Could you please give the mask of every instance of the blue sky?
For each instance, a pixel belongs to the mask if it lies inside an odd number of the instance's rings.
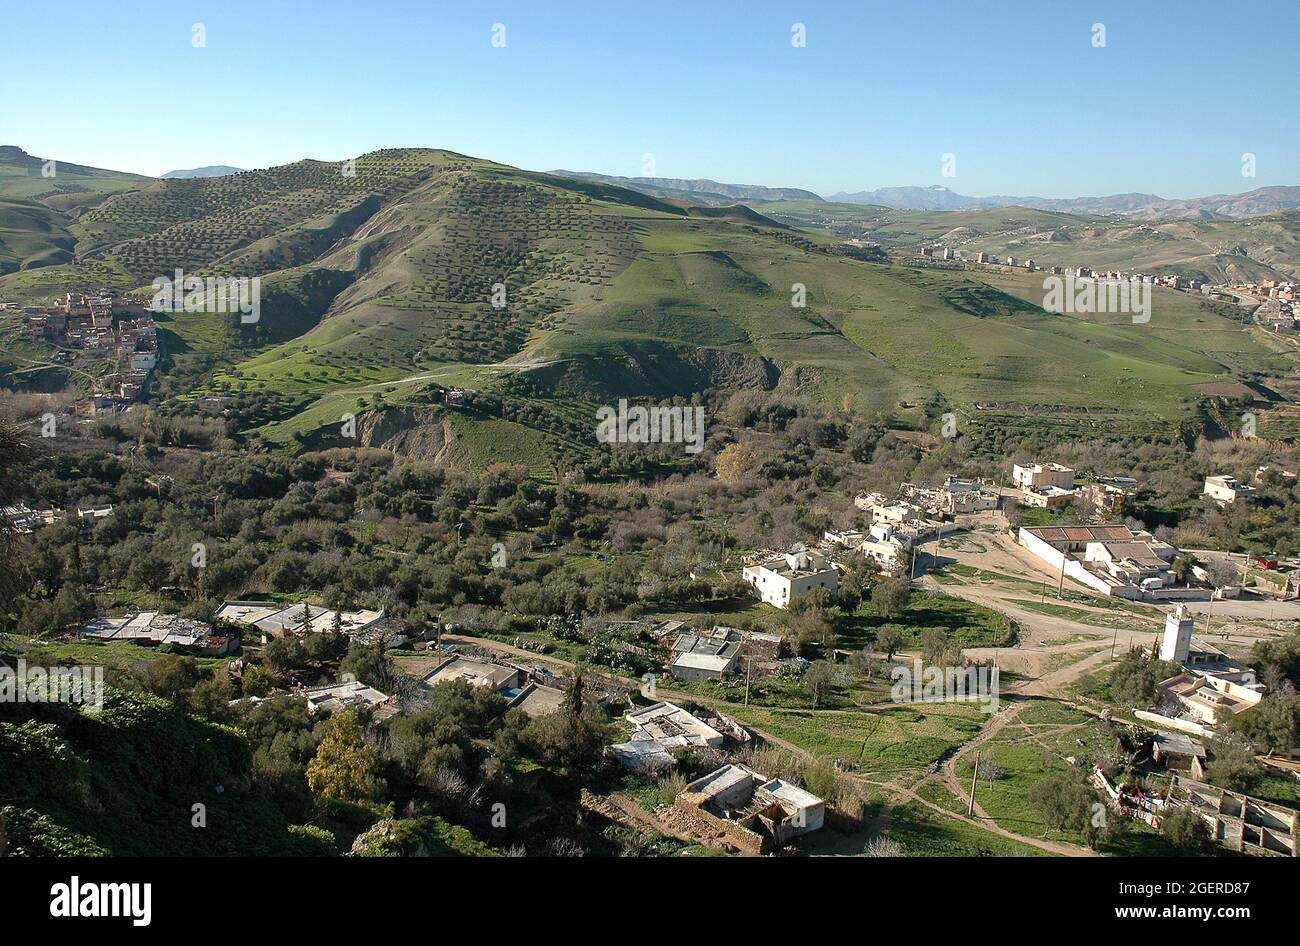
[[[59,4],[8,4],[0,44],[0,140],[43,157],[151,174],[209,164],[262,167],[308,157],[340,159],[385,146],[436,146],[536,170],[568,169],[637,176],[650,152],[658,175],[801,187],[823,194],[888,186],[944,184],[964,194],[1063,197],[1142,191],[1178,198],[1300,182],[1300,124],[1293,0],[1094,2],[1087,0],[888,0],[508,2],[217,0],[70,1]],[[806,24],[807,47],[791,47],[791,26]],[[1242,177],[1241,155],[1256,155],[1257,178]],[[956,177],[941,177],[942,155],[956,155]],[[206,26],[206,48],[190,43],[194,23]],[[1093,47],[1093,23],[1105,24],[1106,47]],[[504,49],[489,42],[497,22],[506,25]]]

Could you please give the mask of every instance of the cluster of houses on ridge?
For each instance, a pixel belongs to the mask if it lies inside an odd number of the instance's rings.
[[[141,398],[146,392],[159,357],[159,342],[156,324],[145,299],[121,296],[107,289],[92,294],[66,293],[49,306],[32,306],[23,309],[23,331],[31,337],[52,342],[58,349],[53,356],[56,363],[67,363],[77,356],[108,362],[114,370],[96,382],[95,391],[76,406],[79,413],[94,416],[122,409]]]
[[[214,612],[218,621],[243,626],[264,642],[291,634],[301,636],[310,633],[340,632],[352,641],[363,643],[383,642],[387,646],[396,646],[404,641],[387,619],[384,611],[336,611],[305,602],[286,605],[279,602],[257,601],[226,601]],[[152,610],[131,612],[119,617],[100,616],[77,629],[77,637],[104,642],[127,641],[146,646],[170,645],[178,651],[197,656],[213,657],[231,654],[239,647],[240,639],[233,633],[223,633],[205,622]]]
[[[1096,269],[1086,266],[1039,265],[1032,258],[1018,259],[1011,255],[1000,256],[982,250],[970,254],[946,245],[920,247],[917,255],[922,261],[940,260],[956,264],[969,263],[981,266],[998,266],[1099,281],[1135,280],[1179,291],[1234,299],[1242,295],[1248,299],[1264,300],[1276,308],[1267,315],[1268,326],[1274,331],[1295,331],[1297,314],[1294,308],[1300,288],[1294,281],[1267,279],[1251,283],[1219,283],[1173,274],[1158,275],[1139,271],[1125,271],[1121,269]],[[850,240],[849,243],[863,244],[861,240]]]

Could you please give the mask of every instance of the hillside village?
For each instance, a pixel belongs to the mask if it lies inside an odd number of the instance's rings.
[[[1200,557],[1123,522],[1144,488],[1124,472],[1086,477],[1057,461],[1013,463],[1001,476],[979,479],[944,473],[935,487],[904,481],[891,493],[857,493],[849,519],[827,526],[818,540],[726,557],[714,579],[743,615],[607,618],[556,616],[511,630],[477,610],[460,608],[454,620],[414,621],[379,607],[278,598],[228,598],[203,619],[159,609],[101,613],[43,645],[141,649],[152,667],[204,660],[221,686],[204,712],[214,718],[251,718],[301,700],[309,726],[358,717],[366,727],[391,732],[453,698],[481,702],[489,730],[518,731],[526,746],[548,728],[592,725],[580,752],[607,767],[579,793],[582,818],[682,845],[745,855],[816,853],[872,833],[858,765],[838,754],[828,769],[769,730],[780,707],[814,714],[855,705],[875,715],[906,707],[959,713],[971,736],[996,721],[1036,712],[1025,698],[1056,677],[1074,688],[1055,696],[1079,724],[1106,734],[1089,752],[1063,748],[1059,771],[1079,771],[1108,809],[1155,845],[1180,811],[1195,812],[1204,842],[1245,854],[1296,856],[1297,807],[1290,793],[1251,794],[1254,785],[1300,780],[1300,754],[1291,737],[1249,729],[1283,680],[1266,683],[1256,659],[1228,654],[1214,640],[1267,646],[1257,601],[1300,621],[1300,560]],[[923,599],[942,609],[964,602],[1004,621],[1003,635],[961,641],[932,629],[910,636],[908,610]],[[975,791],[958,794],[972,814],[1000,796],[998,765],[974,763],[959,744],[956,755],[916,765],[923,782],[973,763]],[[797,623],[822,614],[839,624],[851,599],[888,618],[864,647],[847,646],[845,624],[829,641],[805,635]],[[1272,747],[1249,761],[1259,774],[1225,784],[1218,769],[1239,730]],[[1082,644],[1085,666],[1108,656],[1119,661],[1110,684],[1085,691],[1074,654]],[[938,681],[912,691],[890,686],[913,665],[938,667]],[[1024,515],[1059,515],[1067,509],[1090,524],[1017,525]],[[1125,829],[1112,827],[1050,848],[1113,844]],[[55,516],[24,518],[5,513],[30,535],[63,525]],[[1252,502],[1249,491],[1226,497],[1214,476],[1204,495],[1209,503]],[[1038,650],[1052,655],[1049,671],[1024,676]],[[1073,636],[1054,641],[1051,628],[1065,613]],[[1259,483],[1277,482],[1287,471],[1261,465]],[[991,809],[971,822],[1006,831]],[[1045,842],[1012,830],[1016,843],[1031,847]],[[1068,813],[1044,808],[1040,817],[1068,819]],[[355,838],[354,851],[374,841],[369,834]],[[1114,621],[1110,638],[1094,632]]]
[[[1224,300],[1256,308],[1254,319],[1273,332],[1296,332],[1297,312],[1295,308],[1300,287],[1294,281],[1282,279],[1264,279],[1253,282],[1230,282],[1218,283],[1175,274],[1156,274],[1139,270],[1099,269],[1089,266],[1038,265],[1032,258],[1019,259],[1010,255],[1002,256],[982,251],[971,254],[941,244],[919,248],[917,260],[928,264],[936,261],[959,266],[968,263],[978,267],[1004,267],[1008,270],[1022,270],[1029,273],[1041,272],[1051,276],[1065,276],[1084,281],[1092,287],[1098,299],[1104,298],[1107,290],[1123,282],[1136,282]],[[861,240],[849,240],[850,244],[865,245]]]
[[[52,358],[54,365],[93,378],[88,394],[76,404],[78,412],[94,417],[125,409],[145,397],[160,355],[157,326],[144,300],[120,295],[105,288],[92,293],[66,293],[51,305],[25,306],[18,310],[21,316],[21,332],[30,338],[46,342],[55,348]]]

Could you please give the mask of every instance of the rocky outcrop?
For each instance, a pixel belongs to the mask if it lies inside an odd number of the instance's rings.
[[[433,407],[380,408],[357,417],[358,442],[363,446],[385,449],[405,457],[438,461],[453,439],[449,423],[441,409]]]

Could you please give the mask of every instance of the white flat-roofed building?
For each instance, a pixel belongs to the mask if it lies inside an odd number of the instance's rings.
[[[525,674],[518,668],[456,655],[437,667],[423,679],[429,687],[453,680],[461,680],[475,687],[487,688],[493,691],[505,691],[520,688]]]
[[[1068,490],[1074,488],[1075,470],[1057,463],[1035,463],[1030,465],[1013,464],[1013,481],[1023,489],[1041,488],[1053,486]]]
[[[674,801],[678,807],[695,810],[746,833],[731,840],[749,853],[763,852],[782,847],[797,837],[820,829],[824,825],[825,801],[808,791],[780,778],[769,778],[744,765],[732,763],[721,767],[687,784]]]
[[[358,681],[344,681],[332,685],[304,690],[301,695],[306,699],[309,712],[323,711],[333,713],[355,706],[379,707],[390,704],[391,697]]]
[[[239,643],[238,637],[217,635],[211,626],[203,622],[156,611],[133,612],[118,618],[104,617],[98,618],[79,629],[79,635],[103,641],[127,641],[160,645],[167,644],[199,656],[223,656],[234,651]]]
[[[723,734],[684,709],[668,702],[659,702],[649,706],[630,709],[625,718],[635,727],[632,735],[626,742],[609,746],[608,751],[621,764],[640,770],[652,770],[675,766],[676,762],[672,754],[673,750],[684,748],[720,748],[726,739]]]
[[[351,638],[366,639],[385,626],[385,612],[362,609],[338,612],[305,602],[295,603],[287,606],[279,602],[261,601],[225,601],[216,611],[217,619],[253,626],[267,639],[293,634],[331,632],[337,625],[340,632]]]
[[[1255,487],[1239,483],[1233,475],[1218,475],[1216,476],[1207,476],[1204,481],[1203,494],[1209,496],[1220,504],[1230,504],[1241,498],[1248,497],[1255,492]]]
[[[838,573],[823,553],[796,544],[790,552],[744,567],[742,578],[753,587],[761,600],[779,608],[788,608],[791,602],[818,588],[825,588],[834,596],[838,586]]]
[[[829,542],[847,547],[856,549],[864,540],[866,536],[861,530],[825,530],[824,539]]]

